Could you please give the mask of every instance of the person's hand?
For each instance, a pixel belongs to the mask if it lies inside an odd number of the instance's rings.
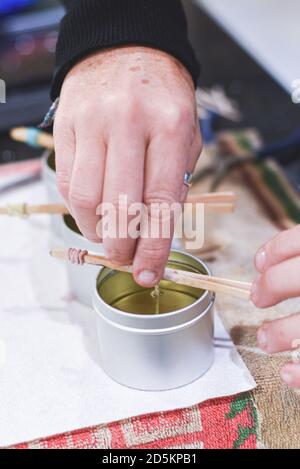
[[[252,291],[252,299],[255,305],[261,308],[272,306],[286,299],[294,297],[300,296],[300,226],[282,232],[276,236],[259,250],[255,258],[255,265],[260,274],[258,280],[253,284]],[[258,344],[266,353],[275,353],[300,348],[300,314],[290,316],[266,323],[260,328],[257,335]],[[295,363],[291,362],[284,366],[281,371],[282,380],[287,384],[295,388],[300,388],[300,363]]]
[[[119,194],[127,194],[128,203],[142,202],[147,205],[159,202],[183,202],[189,189],[183,184],[185,172],[193,172],[196,162],[201,150],[201,140],[196,111],[194,86],[190,74],[175,58],[161,51],[142,47],[124,47],[95,53],[79,62],[67,75],[62,88],[59,107],[55,118],[54,133],[58,187],[83,234],[91,241],[101,242],[95,228],[100,218],[95,212],[101,202],[110,202],[119,210]],[[145,287],[152,287],[160,279],[169,254],[171,239],[121,238],[104,239],[104,247],[109,258],[118,264],[126,264],[133,260],[134,276],[136,281]]]

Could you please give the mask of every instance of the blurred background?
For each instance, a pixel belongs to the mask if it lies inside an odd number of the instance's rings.
[[[255,128],[265,143],[273,143],[294,135],[293,158],[288,151],[288,158],[280,157],[280,163],[295,190],[300,192],[300,167],[298,153],[300,143],[300,106],[292,102],[292,81],[300,78],[299,59],[300,30],[297,24],[300,13],[300,2],[296,0],[225,0],[183,0],[188,19],[191,39],[202,67],[200,86],[206,89],[219,85],[227,96],[236,101],[242,117],[237,123],[215,114],[213,126],[215,132],[222,129]],[[58,0],[0,0],[0,77],[7,84],[7,103],[0,105],[0,164],[41,156],[41,151],[13,141],[9,138],[10,128],[17,126],[34,126],[38,124],[49,107],[49,88],[53,71],[55,47],[59,22],[64,12]]]

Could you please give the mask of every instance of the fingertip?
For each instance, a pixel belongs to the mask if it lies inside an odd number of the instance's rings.
[[[153,271],[149,270],[143,270],[139,272],[134,272],[134,278],[137,283],[143,287],[147,288],[151,288],[155,286],[159,281],[159,277],[157,273]]]
[[[264,325],[257,331],[257,343],[260,349],[261,348],[263,351],[267,352],[268,350],[268,339],[267,332]]]
[[[251,292],[251,300],[256,307],[260,308],[264,307],[262,305],[261,289],[260,286],[261,276],[259,278],[252,283]]]
[[[266,264],[267,257],[266,255],[266,251],[264,247],[263,247],[256,253],[254,261],[255,266],[258,271],[259,272],[263,272],[265,268]]]
[[[280,376],[283,383],[290,387],[294,389],[299,389],[300,387],[300,364],[296,363],[288,363],[281,369],[280,373]]]

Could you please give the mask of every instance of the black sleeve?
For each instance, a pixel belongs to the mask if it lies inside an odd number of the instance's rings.
[[[196,85],[199,73],[199,67],[187,35],[187,24],[182,5],[180,0],[64,0],[67,12],[61,23],[56,55],[56,68],[52,85],[51,96],[53,100],[59,95],[64,78],[73,65],[81,58],[93,51],[121,45],[137,44],[156,48],[171,54],[184,64],[191,74]]]

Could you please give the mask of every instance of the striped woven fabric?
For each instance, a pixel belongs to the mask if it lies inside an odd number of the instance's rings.
[[[211,400],[193,407],[174,411],[137,417],[114,423],[85,429],[27,443],[15,446],[16,449],[130,449],[136,448],[143,449],[195,449],[226,448],[254,449],[257,445],[257,434],[258,428],[257,413],[251,394],[247,393],[240,396]]]

